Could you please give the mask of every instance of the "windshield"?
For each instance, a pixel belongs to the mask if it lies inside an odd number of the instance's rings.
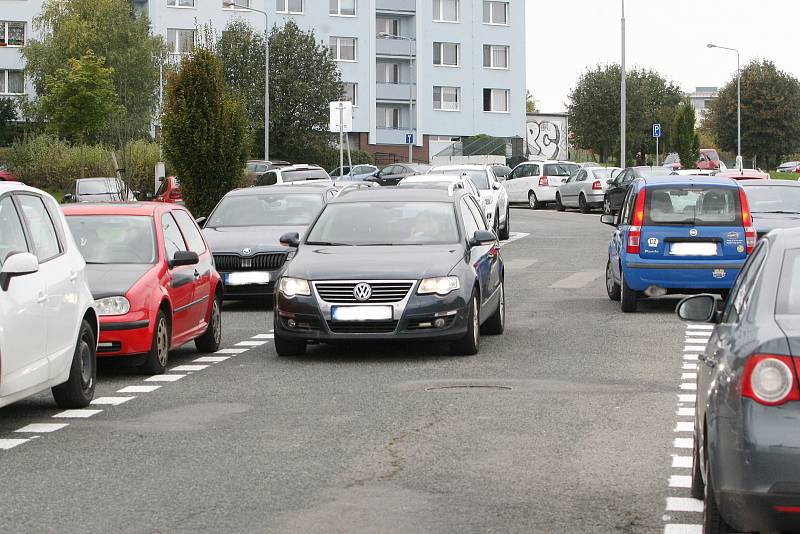
[[[153,221],[149,216],[122,216],[118,215],[86,216],[67,216],[68,224],[81,253],[88,264],[153,264],[156,259],[156,252]]]
[[[116,178],[109,178],[108,179],[94,180],[83,180],[78,183],[78,194],[83,195],[102,195],[112,193],[119,193],[122,185]]]
[[[362,246],[391,245],[421,245],[458,243],[459,237],[455,216],[452,204],[439,202],[353,202],[328,204],[308,235],[307,244],[314,245],[358,245]]]
[[[667,187],[648,188],[645,209],[645,225],[681,225],[686,224],[696,226],[741,226],[741,213],[739,200],[738,189],[730,187],[676,187]]]
[[[644,168],[640,168],[638,169],[640,177],[647,178],[661,176],[665,176],[669,175],[673,172],[671,169],[662,167],[646,167]]]
[[[613,178],[615,172],[621,170],[614,168],[597,168],[590,171],[599,179],[609,179]]]
[[[544,164],[544,176],[569,176],[581,168],[576,164],[560,163],[558,164]]]
[[[670,165],[676,163],[680,161],[679,156],[678,154],[672,153],[668,155],[664,161],[664,165]]]
[[[283,226],[305,226],[311,223],[324,202],[321,194],[303,194],[299,193],[286,195],[234,195],[225,197],[212,213],[206,226],[210,228],[225,227]]]
[[[464,168],[440,168],[434,170],[438,173],[445,174],[457,174],[459,175],[466,174],[478,190],[486,190],[490,189],[487,172],[484,170],[480,170]]]
[[[784,254],[784,258],[780,275],[780,286],[777,294],[776,315],[800,315],[800,249],[788,249]]]
[[[762,186],[746,187],[745,189],[750,209],[752,213],[800,213],[800,187]]]
[[[324,169],[310,169],[308,170],[296,170],[282,171],[281,176],[283,182],[288,182],[308,180],[327,180],[331,178]]]

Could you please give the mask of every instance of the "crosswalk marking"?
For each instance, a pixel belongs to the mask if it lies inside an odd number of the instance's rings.
[[[565,278],[550,285],[551,288],[560,289],[580,289],[604,275],[604,271],[598,270],[591,270],[589,271],[582,271],[576,272]]]

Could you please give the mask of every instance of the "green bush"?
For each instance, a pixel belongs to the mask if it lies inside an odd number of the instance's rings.
[[[122,174],[123,178],[130,189],[145,192],[154,192],[155,165],[160,161],[160,148],[158,143],[145,140],[137,140],[128,144],[125,150],[117,151],[118,163],[123,170]]]

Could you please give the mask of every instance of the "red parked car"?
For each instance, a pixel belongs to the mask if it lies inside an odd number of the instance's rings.
[[[707,170],[719,170],[721,161],[717,152],[715,149],[699,149],[699,158],[696,165],[698,169]]]
[[[215,268],[212,255],[197,225],[187,210],[175,204],[148,203],[67,204],[63,209],[79,249],[86,261],[89,284],[100,320],[100,333],[97,357],[136,357],[142,371],[157,374],[165,372],[169,351],[193,340],[200,352],[213,352],[219,349],[222,333],[221,310],[223,295],[223,284]]]
[[[180,182],[178,180],[175,176],[170,176],[162,179],[161,184],[153,199],[154,201],[158,202],[183,204]]]
[[[2,166],[0,166],[0,181],[12,181],[16,182],[20,181],[11,173],[11,171],[6,168]]]
[[[768,180],[771,179],[770,175],[767,173],[757,169],[742,169],[741,171],[734,169],[731,170],[721,171],[713,175],[715,176],[729,178],[736,180],[745,180],[764,179]]]

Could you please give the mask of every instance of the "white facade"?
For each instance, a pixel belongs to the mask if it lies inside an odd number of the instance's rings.
[[[697,125],[699,126],[702,122],[712,101],[718,97],[719,91],[718,87],[696,87],[695,91],[687,95],[695,111]]]
[[[0,0],[0,98],[16,97],[29,94],[34,90],[29,80],[24,74],[24,60],[20,52],[20,48],[33,34],[32,20],[41,10],[42,0]]]

